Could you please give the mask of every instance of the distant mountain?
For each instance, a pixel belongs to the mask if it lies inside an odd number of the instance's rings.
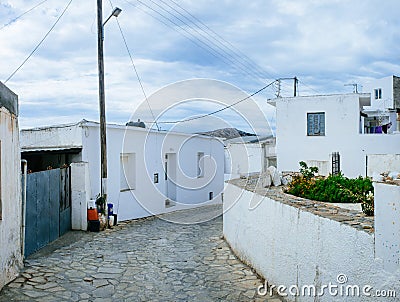
[[[256,136],[255,134],[249,133],[239,130],[235,128],[222,128],[224,129],[219,129],[211,131],[199,133],[197,134],[200,134],[215,137],[230,139],[239,137],[248,136]]]

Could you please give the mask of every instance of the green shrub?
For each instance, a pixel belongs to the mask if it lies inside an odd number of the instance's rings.
[[[318,173],[318,167],[308,167],[308,165],[303,161],[302,161],[299,163],[300,167],[300,172],[305,179],[310,180],[314,177],[315,177],[315,173]]]
[[[325,178],[319,177],[315,177],[315,173],[319,172],[317,167],[308,167],[304,162],[300,162],[300,175],[294,177],[292,182],[288,186],[286,193],[313,200],[328,202],[343,203],[360,203],[367,204],[364,208],[371,208],[371,195],[372,197],[372,209],[373,207],[373,187],[371,179],[359,176],[358,178],[352,179],[345,177],[340,173],[337,175],[330,175]]]

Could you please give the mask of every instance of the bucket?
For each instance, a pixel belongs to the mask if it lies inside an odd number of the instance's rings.
[[[108,218],[110,218],[110,216],[113,216],[113,205],[112,203],[108,203],[107,205],[108,209]]]
[[[114,216],[109,216],[109,226],[111,227],[115,225],[114,220]]]
[[[96,200],[92,199],[91,198],[88,202],[87,207],[89,209],[95,209],[96,207]]]
[[[98,215],[97,209],[95,208],[93,209],[88,209],[87,212],[88,221],[92,221],[99,220]]]

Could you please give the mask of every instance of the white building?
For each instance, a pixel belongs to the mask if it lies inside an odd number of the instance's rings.
[[[22,266],[22,208],[21,204],[20,167],[19,137],[18,126],[18,96],[0,82],[0,289],[7,283],[16,277],[20,266]]]
[[[227,178],[236,178],[242,175],[247,175],[253,173],[259,173],[265,171],[270,166],[276,166],[276,152],[275,148],[276,142],[275,137],[271,136],[260,138],[256,136],[247,136],[226,140],[224,141],[225,145],[225,173]]]
[[[108,202],[114,203],[114,212],[118,213],[118,220],[128,220],[213,203],[221,202],[222,198],[224,171],[224,145],[219,139],[198,135],[192,135],[180,133],[151,131],[140,127],[113,125],[107,125],[108,190]],[[28,161],[28,167],[34,171],[44,169],[48,166],[55,168],[75,162],[88,162],[89,196],[94,199],[100,192],[100,150],[99,123],[84,121],[75,124],[31,129],[21,131],[21,144],[23,155]],[[74,199],[72,205],[72,215],[74,215]]]
[[[395,75],[377,79],[364,83],[362,88],[364,93],[371,93],[371,109],[379,109],[383,110],[394,109],[400,108],[400,77],[394,76]]]
[[[339,94],[341,95],[307,96],[275,99],[268,102],[276,107],[277,128],[276,133],[277,164],[280,171],[299,171],[299,161],[305,161],[313,165],[319,166],[321,174],[327,174],[332,172],[332,165],[333,153],[340,155],[340,169],[347,177],[356,177],[360,175],[366,176],[368,158],[368,154],[398,154],[400,149],[400,134],[368,133],[364,132],[364,124],[363,107],[372,105],[370,94]]]
[[[378,130],[378,132],[382,131],[392,133],[390,132],[400,131],[400,77],[394,76],[385,77],[368,82],[363,85],[363,91],[371,94],[371,105],[364,108],[364,131],[369,133]],[[387,130],[387,125],[391,125]],[[383,130],[379,127],[384,127]]]

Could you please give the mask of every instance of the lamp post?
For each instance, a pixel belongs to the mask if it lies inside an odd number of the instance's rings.
[[[98,62],[99,84],[99,94],[100,128],[101,164],[101,195],[103,203],[103,208],[105,212],[107,224],[108,226],[108,221],[107,194],[107,158],[106,135],[106,127],[105,104],[105,97],[104,74],[104,54],[103,49],[104,31],[104,27],[108,20],[113,16],[118,17],[122,10],[118,7],[114,8],[112,13],[103,24],[102,11],[102,0],[97,0],[97,8],[98,42]]]

